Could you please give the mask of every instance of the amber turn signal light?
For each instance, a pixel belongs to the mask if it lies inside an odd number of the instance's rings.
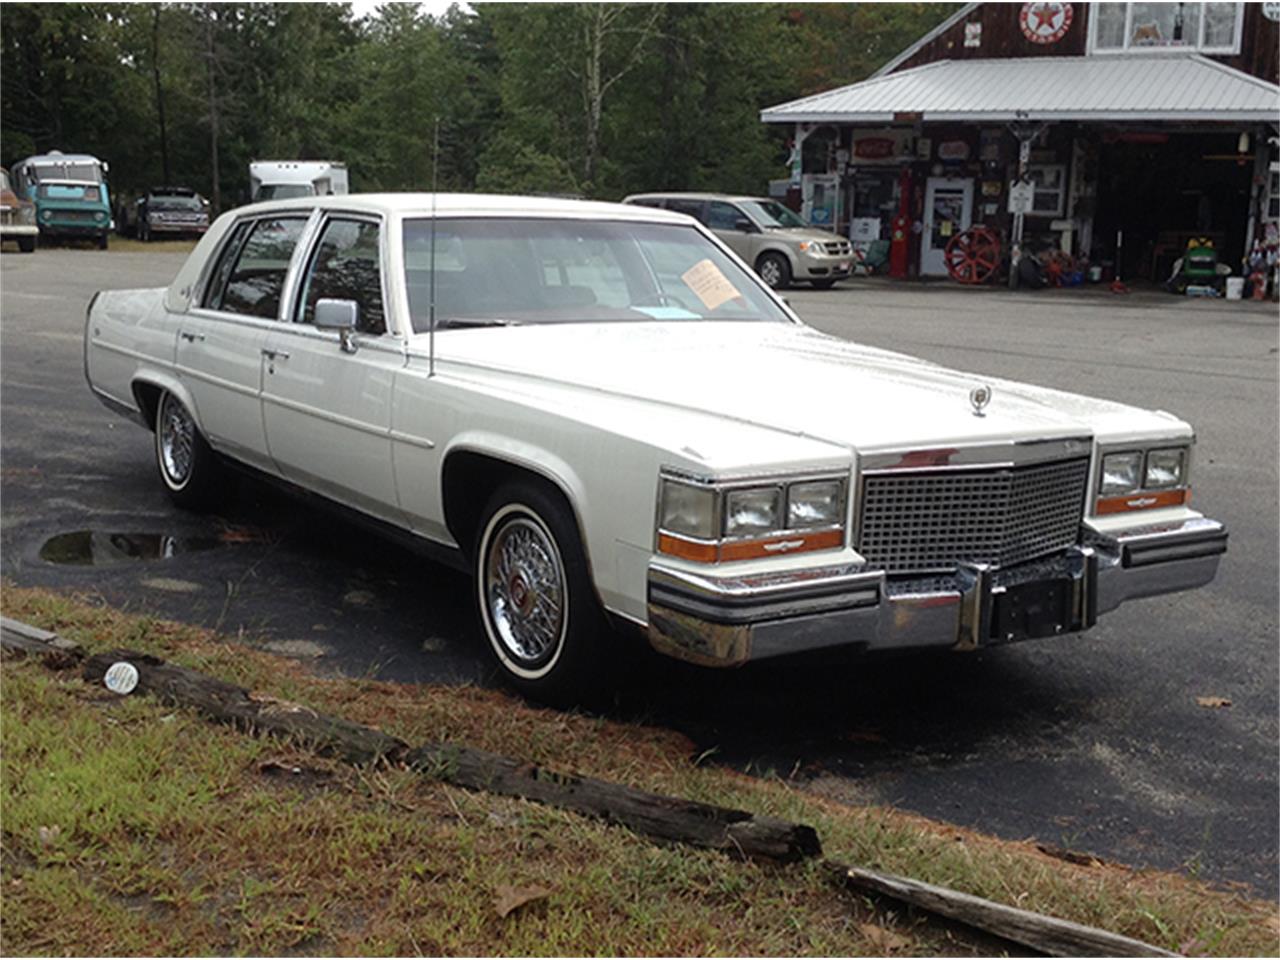
[[[1184,505],[1190,501],[1190,488],[1179,489],[1099,498],[1096,503],[1095,515],[1106,515],[1132,511]]]

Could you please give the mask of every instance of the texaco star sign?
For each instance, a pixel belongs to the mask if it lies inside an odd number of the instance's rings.
[[[1051,2],[1032,2],[1023,4],[1020,13],[1020,24],[1023,32],[1027,39],[1037,44],[1049,44],[1057,42],[1066,34],[1072,22],[1073,12],[1071,3]]]

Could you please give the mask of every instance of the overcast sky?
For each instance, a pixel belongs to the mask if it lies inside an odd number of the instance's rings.
[[[423,11],[435,17],[444,14],[454,0],[427,0],[417,4]],[[383,0],[352,0],[351,4],[355,17],[362,17],[374,13]],[[469,7],[467,3],[460,3],[460,6]]]

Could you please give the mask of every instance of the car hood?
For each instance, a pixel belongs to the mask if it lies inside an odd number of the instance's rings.
[[[443,331],[436,336],[437,359],[661,404],[673,405],[867,451],[879,449],[1088,436],[1109,439],[1187,434],[1190,428],[1171,415],[946,368],[922,360],[828,336],[807,326],[770,323],[645,323],[570,324]],[[992,397],[982,416],[975,416],[969,393],[983,383],[992,387]]]
[[[795,242],[801,242],[806,241],[824,243],[843,242],[845,238],[833,232],[817,228],[778,228],[764,228],[763,232],[768,236]]]

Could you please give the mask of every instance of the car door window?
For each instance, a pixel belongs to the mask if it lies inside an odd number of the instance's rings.
[[[702,201],[679,198],[670,198],[666,202],[667,209],[694,217],[700,221],[705,222],[704,210],[706,204]]]
[[[218,308],[229,277],[247,233],[253,223],[243,222],[233,227],[222,247],[205,290],[202,306],[214,309]],[[139,200],[140,209],[145,209],[144,201]]]
[[[378,224],[361,220],[333,218],[326,224],[304,280],[298,318],[301,323],[314,323],[315,304],[322,298],[352,300],[358,304],[357,329],[364,333],[381,334],[386,332],[380,264],[380,229]]]
[[[236,257],[223,286],[216,283],[210,289],[210,298],[206,305],[216,309],[267,319],[277,318],[286,275],[293,253],[306,222],[306,218],[269,218],[254,222]]]
[[[711,201],[708,206],[706,225],[713,230],[740,231],[738,223],[746,217],[737,207],[730,203],[719,201]]]

